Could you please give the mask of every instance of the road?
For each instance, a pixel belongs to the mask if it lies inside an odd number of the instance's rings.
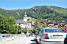
[[[2,40],[0,40],[0,44],[30,44],[35,42],[32,41],[30,41],[34,39],[34,37],[23,35],[25,34],[20,34],[22,35],[18,35],[11,37],[2,38]]]
[[[18,39],[7,42],[4,42],[4,44],[38,44],[34,41],[30,41],[34,39],[34,37],[22,37],[18,38]],[[63,42],[46,42],[43,44],[63,44]]]
[[[0,42],[0,44],[38,44],[34,41],[31,40],[34,40],[35,37],[30,37],[32,36],[28,37],[24,36],[25,37],[21,36],[20,36],[16,37],[16,38],[12,40],[8,40],[6,41]],[[46,42],[43,44],[63,44],[63,42]]]

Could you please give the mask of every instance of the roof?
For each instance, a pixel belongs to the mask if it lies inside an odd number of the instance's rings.
[[[52,28],[49,27],[44,28],[42,29],[57,29],[59,28],[50,27]]]
[[[20,24],[28,24],[28,22],[26,22],[21,19],[15,21],[17,22],[15,23]]]
[[[66,24],[65,26],[67,26]]]

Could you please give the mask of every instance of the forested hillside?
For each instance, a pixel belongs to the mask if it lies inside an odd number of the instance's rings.
[[[54,6],[37,6],[33,7],[29,9],[23,9],[11,10],[7,10],[0,8],[0,14],[3,15],[8,15],[9,17],[9,15],[13,16],[17,19],[22,19],[24,16],[25,11],[26,11],[28,16],[38,19],[47,19],[53,21],[60,22],[64,22],[65,21],[66,23],[67,19],[67,8],[65,8]]]

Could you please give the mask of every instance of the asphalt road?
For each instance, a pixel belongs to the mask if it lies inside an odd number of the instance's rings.
[[[53,41],[51,42],[45,42],[43,43],[42,41],[42,44],[64,44],[64,42],[56,41],[57,42]],[[31,44],[39,44],[35,42],[35,43],[32,42]],[[33,41],[34,41],[34,40],[33,39]]]
[[[34,37],[30,36],[29,38],[29,36],[27,37],[23,34],[20,36],[14,37],[14,40],[11,40],[5,41],[1,43],[0,44],[35,44],[39,44],[35,42],[37,41],[34,41]],[[63,44],[63,42],[44,42],[46,43],[42,43],[45,44]]]
[[[44,44],[65,44],[62,42],[44,42],[46,43],[41,43]],[[30,43],[33,44],[39,44],[37,43]]]

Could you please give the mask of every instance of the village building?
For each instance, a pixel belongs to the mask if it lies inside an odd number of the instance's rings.
[[[27,16],[26,12],[25,11],[25,15],[23,19],[16,20],[17,25],[20,25],[22,27],[20,28],[32,29],[34,28],[34,23],[35,23],[33,19],[33,18]],[[32,20],[33,20],[33,21],[32,22]]]

